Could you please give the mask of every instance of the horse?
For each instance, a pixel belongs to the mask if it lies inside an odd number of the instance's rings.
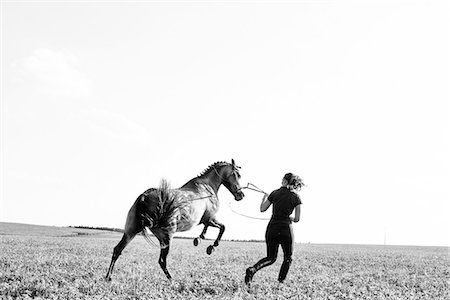
[[[207,248],[207,254],[210,255],[218,245],[225,230],[225,226],[219,222],[215,216],[219,208],[217,193],[222,184],[230,191],[236,201],[242,200],[245,196],[239,183],[240,177],[239,171],[240,167],[236,165],[234,159],[230,162],[216,162],[209,166],[198,176],[193,178],[179,188],[172,190],[167,180],[162,180],[159,188],[150,188],[138,196],[128,213],[122,239],[114,248],[110,265],[105,279],[110,281],[115,263],[124,249],[138,233],[142,232],[145,238],[149,240],[149,230],[159,240],[160,248],[159,265],[170,282],[172,277],[167,269],[166,260],[169,251],[172,238],[175,233],[189,230],[197,225],[203,224],[204,228],[200,236],[202,240],[209,226],[219,228],[219,233],[214,243]],[[194,239],[194,245],[198,246],[199,238]]]

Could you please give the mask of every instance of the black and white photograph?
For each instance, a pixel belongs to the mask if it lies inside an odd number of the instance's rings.
[[[0,0],[0,299],[366,299],[450,299],[450,3],[443,0],[196,0]]]

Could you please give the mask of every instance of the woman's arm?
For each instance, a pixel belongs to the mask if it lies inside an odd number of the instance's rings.
[[[299,222],[300,218],[300,214],[301,210],[300,208],[300,204],[298,204],[295,208],[295,215],[294,219],[293,217],[290,217],[291,221],[292,221],[296,223],[297,222]]]
[[[268,195],[266,194],[264,194],[261,205],[260,206],[260,210],[261,212],[265,212],[270,206],[272,204],[268,199]]]

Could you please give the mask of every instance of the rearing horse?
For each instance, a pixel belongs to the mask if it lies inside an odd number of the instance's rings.
[[[198,176],[190,180],[179,189],[171,189],[167,181],[163,180],[159,188],[150,188],[138,197],[128,212],[123,237],[114,249],[112,259],[105,279],[110,280],[115,263],[123,250],[136,235],[141,232],[148,238],[148,229],[156,236],[160,243],[161,249],[159,263],[166,276],[170,280],[171,276],[166,267],[166,259],[169,252],[171,240],[175,232],[189,231],[195,225],[204,224],[204,228],[200,237],[204,239],[204,234],[209,226],[219,228],[219,233],[213,245],[207,248],[208,255],[218,246],[225,229],[224,225],[218,222],[215,216],[219,208],[219,201],[217,195],[219,188],[222,184],[232,193],[236,201],[242,200],[244,196],[239,183],[240,176],[238,167],[232,158],[232,163],[222,162],[217,162],[211,165]],[[194,245],[198,245],[198,239],[194,239]]]

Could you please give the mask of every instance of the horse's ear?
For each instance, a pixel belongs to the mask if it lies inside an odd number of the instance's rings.
[[[234,167],[235,163],[234,159],[232,159],[232,160],[232,164]]]

